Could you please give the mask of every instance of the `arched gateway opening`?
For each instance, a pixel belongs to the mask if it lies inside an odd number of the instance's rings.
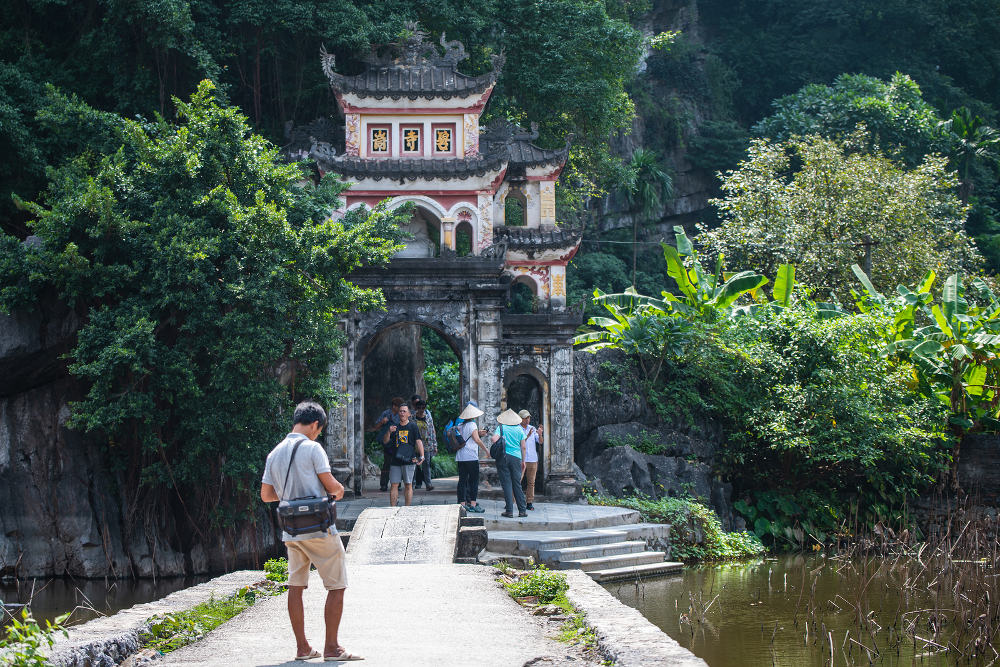
[[[464,375],[460,343],[439,330],[420,322],[399,322],[378,331],[367,344],[362,361],[362,410],[365,435],[365,455],[374,466],[382,466],[382,447],[378,439],[377,423],[384,410],[389,408],[393,398],[400,397],[409,405],[413,394],[423,397],[433,418],[438,444],[438,455],[431,460],[433,477],[454,475],[454,466],[442,439],[444,425],[459,412]],[[373,478],[364,484],[369,488],[379,488]]]

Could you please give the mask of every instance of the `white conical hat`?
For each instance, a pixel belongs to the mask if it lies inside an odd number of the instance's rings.
[[[497,417],[497,422],[504,425],[520,425],[521,419],[517,413],[510,409],[507,409]]]
[[[483,411],[471,403],[469,403],[462,412],[459,416],[459,418],[465,420],[474,419],[482,415],[483,415]]]

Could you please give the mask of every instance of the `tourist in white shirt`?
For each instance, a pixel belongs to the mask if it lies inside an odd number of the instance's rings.
[[[459,477],[457,489],[458,502],[464,506],[468,512],[481,513],[485,511],[477,505],[477,500],[479,480],[479,449],[482,448],[488,455],[489,451],[480,438],[486,435],[487,431],[479,429],[475,419],[483,415],[483,411],[478,408],[474,402],[470,402],[459,416],[463,422],[460,427],[460,433],[465,446],[458,450],[455,456]]]

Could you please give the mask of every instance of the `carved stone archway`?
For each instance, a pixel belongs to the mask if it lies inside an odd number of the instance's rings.
[[[544,388],[546,439],[546,492],[549,497],[575,497],[580,493],[573,474],[572,335],[579,322],[579,315],[554,313],[515,315],[505,312],[511,276],[504,269],[503,246],[492,246],[481,256],[459,257],[449,253],[433,259],[394,259],[387,268],[361,270],[351,277],[360,286],[382,288],[387,304],[383,311],[350,314],[342,323],[350,343],[332,370],[333,385],[347,397],[332,413],[327,433],[327,447],[335,461],[335,472],[358,496],[365,495],[364,456],[364,359],[373,342],[386,330],[407,322],[432,328],[447,339],[459,357],[462,366],[461,401],[475,400],[484,412],[482,424],[492,424],[503,407],[505,378],[528,373]],[[443,420],[454,415],[434,415]]]

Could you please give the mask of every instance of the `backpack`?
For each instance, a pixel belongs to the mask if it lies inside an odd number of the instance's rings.
[[[498,463],[504,459],[505,455],[505,439],[503,431],[503,425],[500,426],[501,433],[501,437],[494,443],[490,446],[490,456]]]
[[[455,454],[467,445],[467,439],[463,439],[461,435],[461,423],[457,423],[453,418],[444,428],[444,434],[448,452],[451,454]]]

